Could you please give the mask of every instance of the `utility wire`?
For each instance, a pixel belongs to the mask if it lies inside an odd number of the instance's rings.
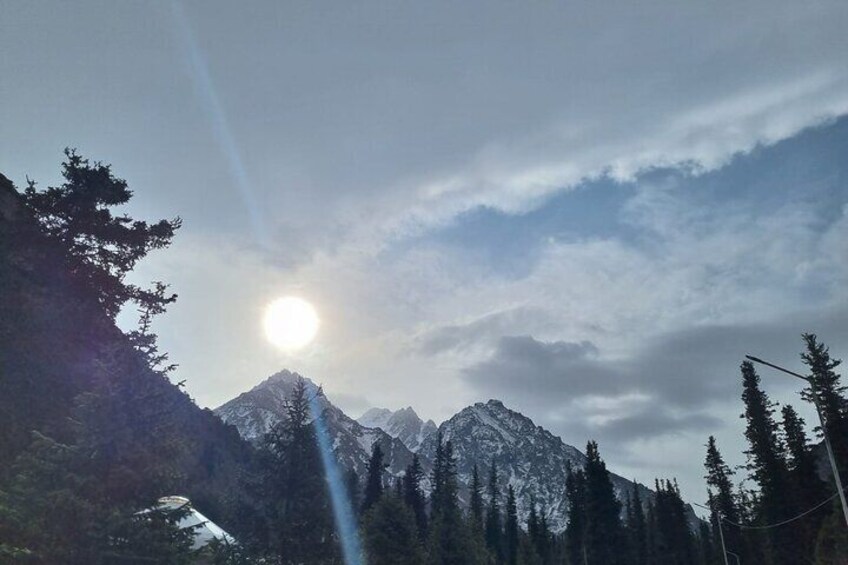
[[[754,526],[738,524],[727,519],[722,516],[722,521],[734,526],[741,528],[739,529],[756,530],[765,530],[781,526],[790,523],[803,517],[809,514],[823,506],[834,499],[838,496],[838,491],[825,500],[813,507],[794,517],[774,524],[759,526]]]

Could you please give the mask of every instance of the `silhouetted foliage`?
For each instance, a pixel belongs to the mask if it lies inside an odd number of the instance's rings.
[[[313,563],[334,563],[340,553],[333,520],[330,502],[311,414],[309,393],[304,380],[298,379],[285,406],[287,416],[266,435],[265,448],[268,454],[265,476],[265,488],[269,534],[268,539],[270,553],[282,564]]]
[[[176,299],[176,295],[167,296],[155,288],[151,291],[126,282],[125,277],[150,250],[168,247],[175,232],[181,225],[181,219],[161,220],[152,224],[123,215],[113,215],[111,208],[126,204],[133,196],[125,181],[113,175],[110,166],[97,162],[91,163],[71,149],[65,149],[66,160],[62,165],[62,175],[65,181],[61,186],[38,190],[31,180],[24,193],[25,202],[34,213],[45,235],[50,239],[59,243],[66,253],[65,268],[72,277],[95,293],[98,301],[110,317],[114,318],[124,303],[132,301],[149,308],[160,308]]]
[[[362,508],[363,513],[367,512],[380,498],[383,494],[384,489],[383,480],[383,474],[386,467],[382,450],[379,444],[375,443],[373,446],[371,456],[367,466],[367,473]]]
[[[400,498],[393,495],[388,495],[380,497],[363,517],[363,543],[368,565],[421,565],[425,560],[413,514]]]
[[[419,537],[422,541],[426,539],[428,526],[426,500],[421,483],[424,477],[424,473],[418,455],[414,453],[412,461],[407,467],[403,479],[403,494],[405,502],[412,512],[415,520]]]
[[[503,559],[503,543],[502,520],[500,505],[500,495],[498,483],[497,470],[495,462],[493,460],[490,469],[487,488],[488,498],[488,506],[486,510],[485,536],[486,546],[496,562],[500,563]]]

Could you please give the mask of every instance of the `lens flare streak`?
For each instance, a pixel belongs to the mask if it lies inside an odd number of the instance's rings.
[[[238,190],[251,222],[253,234],[258,243],[266,249],[270,247],[270,239],[265,222],[255,196],[239,150],[234,138],[223,106],[216,90],[206,62],[200,50],[184,9],[182,2],[171,2],[172,12],[177,29],[177,39],[186,53],[189,72],[194,83],[203,110],[209,119],[214,137],[227,162],[231,177]]]
[[[312,395],[310,399],[310,409],[312,413],[318,446],[331,499],[336,527],[341,543],[344,561],[346,565],[364,565],[357,530],[356,520],[353,513],[345,484],[338,467],[327,430],[323,420],[323,414],[316,395]]]

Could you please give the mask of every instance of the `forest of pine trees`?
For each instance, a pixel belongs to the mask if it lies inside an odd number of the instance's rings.
[[[489,465],[488,482],[484,485],[477,465],[473,468],[466,504],[461,502],[452,443],[440,437],[430,481],[433,492],[426,498],[421,484],[423,477],[417,457],[408,466],[397,487],[391,486],[384,471],[381,449],[375,445],[366,477],[353,483],[366,492],[358,516],[365,564],[417,564],[546,565],[619,563],[623,565],[660,564],[707,564],[713,562],[714,551],[710,531],[690,522],[677,485],[673,481],[657,480],[655,496],[646,500],[638,487],[627,494],[624,504],[617,499],[607,470],[594,441],[587,445],[588,462],[584,468],[569,470],[567,477],[570,498],[569,525],[565,532],[555,533],[549,528],[545,509],[533,504],[525,522],[519,521],[516,505],[516,495],[511,485],[500,485],[495,465]],[[332,546],[338,547],[338,539],[327,538]],[[315,506],[328,513],[325,504]],[[309,563],[334,563],[330,560]]]
[[[726,463],[712,435],[708,438],[705,464],[711,520],[711,560],[721,564],[722,538],[731,563],[737,556],[742,563],[837,565],[848,562],[848,534],[832,477],[821,445],[812,444],[805,433],[805,423],[791,405],[784,405],[778,415],[777,404],[770,400],[752,363],[746,360],[741,366],[742,395],[747,461],[742,470],[747,471],[748,483],[744,486],[734,485],[735,470]],[[848,459],[848,407],[839,375],[834,371],[842,362],[831,357],[828,348],[813,334],[802,335],[805,350],[800,356],[808,371],[809,384],[802,394],[803,399],[812,402],[815,394],[821,407],[827,433],[833,445],[837,464],[843,479]]]
[[[301,380],[286,404],[287,417],[271,429],[260,446],[249,446],[211,416],[199,410],[167,380],[166,356],[158,352],[149,321],[175,299],[160,282],[147,290],[125,283],[125,275],[151,250],[167,246],[180,224],[178,219],[149,224],[110,214],[111,207],[125,203],[132,194],[107,166],[91,163],[68,151],[63,186],[38,192],[32,184],[21,199],[36,227],[0,233],[3,286],[25,297],[26,285],[55,284],[55,270],[60,268],[68,288],[50,287],[46,295],[75,297],[52,318],[18,320],[17,332],[2,332],[2,352],[10,360],[5,366],[0,445],[0,561],[28,563],[195,563],[188,533],[175,527],[180,516],[167,511],[139,513],[172,489],[194,484],[195,494],[239,540],[239,547],[219,547],[204,557],[216,563],[335,564],[343,561],[337,516],[353,516],[360,562],[372,565],[672,565],[725,563],[724,549],[745,564],[848,563],[848,539],[832,483],[819,473],[820,450],[807,438],[804,422],[791,405],[776,410],[751,362],[741,365],[748,484],[743,488],[734,483],[735,470],[726,463],[713,436],[708,439],[705,465],[711,521],[693,524],[675,480],[656,479],[653,492],[637,485],[631,492],[616,493],[596,441],[587,442],[585,466],[569,468],[563,477],[568,501],[568,523],[564,532],[550,531],[547,509],[532,502],[527,520],[519,520],[514,485],[503,481],[493,460],[475,462],[467,491],[460,486],[453,444],[439,435],[431,473],[427,474],[416,455],[399,479],[389,479],[380,445],[375,445],[364,478],[348,470],[345,482],[347,512],[334,511],[318,446],[310,392]],[[802,397],[819,400],[840,469],[848,469],[848,403],[836,369],[840,364],[814,334],[805,334],[803,359],[812,382]],[[52,325],[81,342],[78,348],[98,360],[74,388],[54,374],[76,351],[70,337],[63,345],[21,354]],[[138,304],[142,316],[139,330],[117,338],[110,321],[127,302]],[[44,391],[8,377],[16,371],[46,379],[54,396],[71,401],[53,405]],[[5,320],[21,317],[20,300],[0,300]],[[102,320],[79,326],[76,333],[61,326],[64,320]],[[43,413],[27,414],[19,405],[40,402]],[[188,444],[199,437],[200,430],[207,434],[201,448]]]

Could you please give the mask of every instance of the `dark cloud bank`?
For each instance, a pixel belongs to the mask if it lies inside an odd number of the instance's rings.
[[[843,309],[764,324],[703,326],[658,336],[632,358],[608,360],[592,342],[541,341],[529,336],[504,336],[497,340],[493,354],[487,359],[466,368],[463,373],[466,382],[482,393],[496,396],[530,410],[539,421],[571,437],[596,437],[620,445],[635,440],[693,431],[707,433],[722,426],[719,407],[726,407],[738,400],[741,390],[738,367],[746,354],[755,354],[796,369],[800,368],[801,331],[814,331],[839,355],[848,346],[848,310]],[[767,371],[761,371],[766,389],[775,392],[794,390],[798,383]]]

